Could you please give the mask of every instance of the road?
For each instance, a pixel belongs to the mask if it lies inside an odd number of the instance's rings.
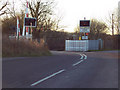
[[[27,57],[7,58],[3,58],[2,71],[3,69],[3,88],[118,88],[118,53],[114,52],[73,52],[55,51],[51,51],[53,54],[53,56],[32,57]]]

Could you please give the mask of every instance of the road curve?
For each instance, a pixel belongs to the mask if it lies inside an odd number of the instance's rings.
[[[51,51],[53,54],[53,56],[33,57],[29,57],[23,58],[25,57],[11,58],[3,58],[3,88],[118,88],[118,57],[117,53],[99,52],[73,52],[55,51]]]

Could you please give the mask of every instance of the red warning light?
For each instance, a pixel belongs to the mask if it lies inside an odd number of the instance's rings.
[[[87,36],[90,34],[86,33]]]

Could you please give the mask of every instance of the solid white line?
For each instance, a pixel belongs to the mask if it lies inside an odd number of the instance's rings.
[[[80,53],[81,57],[80,59],[83,59],[83,55],[81,54]]]
[[[75,66],[81,63],[83,60],[80,61],[72,65],[73,66]]]
[[[54,76],[63,72],[64,71],[66,70],[63,70],[65,69],[61,70],[51,75],[40,80],[30,85],[30,86],[34,86],[50,78]]]
[[[84,59],[87,59],[87,55],[83,54],[85,57]]]

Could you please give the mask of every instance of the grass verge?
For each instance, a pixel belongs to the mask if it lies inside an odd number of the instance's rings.
[[[119,49],[106,49],[104,50],[88,50],[88,52],[99,51],[112,51],[117,50],[115,51],[120,51]]]
[[[48,49],[47,47],[44,47],[44,43],[43,42],[39,43],[35,41],[25,40],[17,40],[13,39],[11,40],[8,38],[4,36],[3,35],[2,44],[2,57],[32,57],[47,56],[52,55]]]

